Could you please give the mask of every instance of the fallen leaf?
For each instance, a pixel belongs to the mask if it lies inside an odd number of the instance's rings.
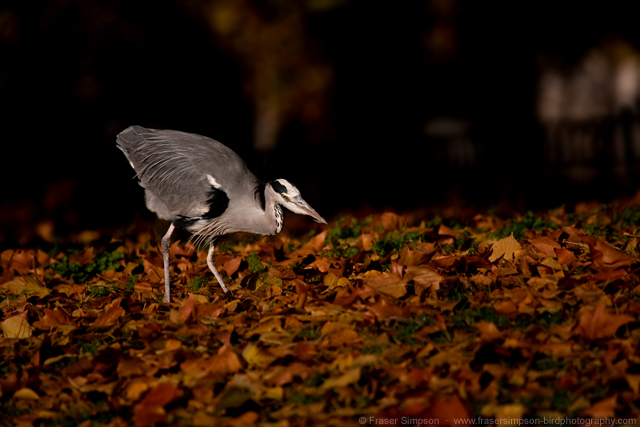
[[[103,315],[98,318],[94,321],[93,326],[105,326],[110,325],[115,323],[119,317],[125,314],[125,310],[120,307],[120,304],[123,298],[117,298],[105,308]]]
[[[438,273],[430,267],[422,266],[409,266],[407,269],[407,273],[411,275],[414,283],[420,287],[426,290],[436,291],[440,289],[440,285],[445,281],[445,277]]]
[[[1,328],[3,332],[4,338],[11,339],[26,339],[32,337],[32,329],[27,320],[22,316],[27,314],[27,312],[20,313],[21,314],[7,318],[0,324],[0,328]]]
[[[579,322],[576,331],[579,335],[587,339],[593,340],[613,336],[620,327],[625,324],[636,320],[632,317],[627,315],[621,315],[611,314],[605,311],[605,304],[601,303],[594,309],[587,309],[583,311],[579,318]]]
[[[189,294],[189,297],[185,299],[182,305],[178,308],[179,313],[178,320],[182,322],[186,321],[191,317],[195,315],[196,308],[195,303],[195,299],[193,294]]]
[[[437,397],[432,399],[426,414],[425,418],[428,418],[438,420],[440,425],[461,426],[468,426],[472,424],[468,421],[469,413],[457,395],[455,395],[448,398],[442,397],[444,398]]]
[[[614,418],[616,415],[616,409],[617,405],[618,393],[611,396],[601,400],[592,405],[590,408],[582,412],[581,416],[587,416],[591,417],[595,419],[599,419]]]
[[[347,371],[343,374],[337,377],[332,377],[326,380],[320,387],[323,390],[332,390],[341,387],[345,387],[356,382],[360,380],[361,376],[361,367],[357,367]]]
[[[33,323],[33,326],[39,329],[45,330],[49,330],[56,327],[63,325],[71,325],[76,326],[75,322],[63,311],[57,308],[53,310],[47,309],[49,308],[44,308],[43,310],[45,314],[41,319]]]
[[[555,252],[557,258],[560,265],[569,265],[573,264],[576,260],[577,259],[573,252],[568,250],[564,248],[555,248],[554,252]]]
[[[556,250],[562,248],[560,244],[555,240],[547,236],[540,236],[533,239],[529,239],[529,242],[535,247],[547,256],[556,257]]]
[[[368,278],[365,282],[367,285],[379,292],[392,296],[399,299],[407,293],[406,286],[406,280],[402,279],[396,275],[391,273],[383,273],[382,275],[372,278]]]
[[[511,232],[511,235],[505,238],[499,240],[494,243],[492,247],[492,253],[489,258],[489,261],[493,262],[497,260],[502,257],[507,260],[513,260],[517,251],[522,250],[520,245]]]
[[[617,249],[600,239],[590,236],[582,236],[583,240],[589,245],[592,261],[602,267],[611,268],[618,268],[624,266],[631,265],[640,262],[640,260]]]
[[[13,398],[18,399],[24,399],[35,400],[39,399],[39,398],[38,394],[33,391],[32,389],[28,388],[22,388],[18,390],[13,394]]]
[[[242,355],[246,362],[255,367],[260,368],[265,368],[273,363],[277,358],[270,353],[268,349],[260,348],[258,344],[250,343],[245,346]]]
[[[50,294],[51,290],[43,286],[35,279],[28,276],[18,277],[10,281],[0,285],[0,289],[4,289],[14,295],[19,295],[24,294],[28,296],[37,296],[42,298]]]
[[[480,337],[482,341],[493,341],[502,338],[504,334],[498,330],[494,323],[485,321],[480,321],[472,325],[480,331]]]
[[[145,426],[157,423],[164,423],[167,419],[167,414],[164,408],[168,403],[180,396],[182,396],[183,392],[170,383],[160,383],[158,386],[150,390],[140,403],[136,404],[133,409],[133,420],[136,426]]]

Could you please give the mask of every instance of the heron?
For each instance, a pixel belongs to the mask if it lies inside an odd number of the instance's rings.
[[[244,232],[265,235],[276,235],[282,230],[284,222],[282,206],[295,213],[311,216],[316,222],[326,224],[325,220],[301,197],[300,192],[291,182],[280,178],[266,183],[259,180],[248,168],[239,155],[218,141],[201,135],[172,130],[162,130],[150,129],[139,126],[130,126],[117,136],[117,146],[124,154],[135,172],[140,185],[145,189],[145,202],[148,209],[156,214],[159,218],[171,222],[161,241],[164,270],[164,303],[170,303],[169,251],[171,235],[177,226],[189,231],[196,247],[203,243],[210,244],[206,263],[225,293],[229,291],[215,265],[214,251],[217,237],[231,233]]]

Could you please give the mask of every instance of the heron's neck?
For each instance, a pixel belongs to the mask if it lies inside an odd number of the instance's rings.
[[[277,234],[282,230],[284,222],[284,217],[282,207],[277,203],[277,199],[275,195],[267,189],[265,193],[264,217],[268,225],[269,234],[273,235]]]

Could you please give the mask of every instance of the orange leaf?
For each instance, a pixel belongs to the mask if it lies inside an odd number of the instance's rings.
[[[605,312],[605,303],[602,303],[594,309],[590,310],[585,310],[580,316],[578,325],[575,331],[582,337],[592,340],[612,336],[614,335],[620,326],[635,320],[633,317],[626,315],[618,315]]]
[[[238,371],[242,368],[242,364],[237,354],[232,349],[232,348],[225,344],[218,351],[217,355],[209,359],[209,371],[224,376]]]
[[[616,401],[618,397],[617,393],[611,396],[599,401],[594,404],[588,409],[584,411],[581,415],[585,416],[589,416],[595,419],[615,418]]]
[[[182,306],[178,309],[180,314],[178,317],[178,320],[185,321],[194,314],[195,310],[195,302],[194,295],[190,294],[188,298],[184,302]]]
[[[561,245],[558,242],[551,238],[546,236],[541,236],[534,239],[530,239],[529,242],[539,250],[546,255],[554,257],[556,256],[556,250],[561,249]]]
[[[43,330],[49,330],[58,326],[63,325],[75,325],[75,322],[63,311],[57,308],[53,310],[46,308],[43,309],[45,315],[40,319],[32,324],[37,328]]]
[[[467,426],[470,424],[462,421],[469,417],[469,413],[457,395],[455,395],[448,399],[435,398],[432,400],[428,411],[426,417],[440,420],[440,425],[456,425]],[[455,419],[458,422],[454,422]]]
[[[517,312],[518,310],[515,304],[510,300],[503,300],[494,306],[494,310],[499,313],[510,314]]]
[[[499,331],[493,322],[481,321],[473,324],[473,326],[477,328],[480,332],[482,342],[483,341],[493,341],[502,338],[503,333]]]
[[[397,298],[404,296],[407,292],[406,287],[406,280],[399,278],[398,275],[384,272],[381,276],[366,279],[366,284],[377,291]]]
[[[382,224],[385,230],[396,230],[405,223],[406,219],[394,213],[390,212],[385,212],[380,217]]]
[[[166,423],[167,415],[163,407],[176,398],[181,396],[183,392],[170,383],[161,383],[150,391],[142,400],[139,404],[135,405],[133,411],[133,420],[136,426],[143,426],[152,425],[156,423]]]
[[[418,285],[427,289],[430,289],[434,291],[440,289],[440,284],[444,282],[445,278],[441,275],[431,268],[424,266],[409,266],[407,269],[407,273],[413,276],[413,282]]]
[[[240,265],[242,261],[242,257],[238,256],[225,262],[222,266],[221,269],[226,271],[227,275],[230,277],[238,270]]]
[[[617,249],[603,241],[592,236],[582,236],[583,240],[588,244],[591,252],[591,257],[594,263],[596,263],[602,267],[611,268],[618,268],[622,266],[629,265],[640,262],[640,260]]]
[[[123,298],[117,298],[110,304],[105,308],[103,315],[96,319],[93,324],[95,326],[103,326],[110,325],[116,322],[119,317],[125,314],[125,310],[120,307],[120,304]]]
[[[387,302],[384,298],[380,298],[376,303],[368,306],[369,311],[370,311],[377,317],[381,319],[400,318],[408,318],[410,314],[410,310],[407,306],[402,308],[392,303]]]
[[[575,257],[574,253],[564,248],[555,248],[555,253],[557,257],[559,265],[569,265],[576,261],[576,257]]]

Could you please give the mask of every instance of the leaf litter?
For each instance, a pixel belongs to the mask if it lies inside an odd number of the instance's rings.
[[[295,426],[312,425],[359,425],[359,417],[371,417],[390,423],[406,418],[437,419],[441,425],[469,425],[461,419],[478,416],[515,421],[534,417],[637,418],[640,405],[640,309],[639,250],[640,207],[630,204],[560,209],[505,220],[481,213],[467,220],[402,216],[390,212],[361,219],[344,216],[322,231],[299,236],[227,238],[215,260],[233,295],[224,294],[206,266],[206,253],[176,241],[171,247],[172,304],[162,304],[162,254],[145,234],[68,250],[10,249],[1,252],[0,395],[1,426],[250,425]]]

